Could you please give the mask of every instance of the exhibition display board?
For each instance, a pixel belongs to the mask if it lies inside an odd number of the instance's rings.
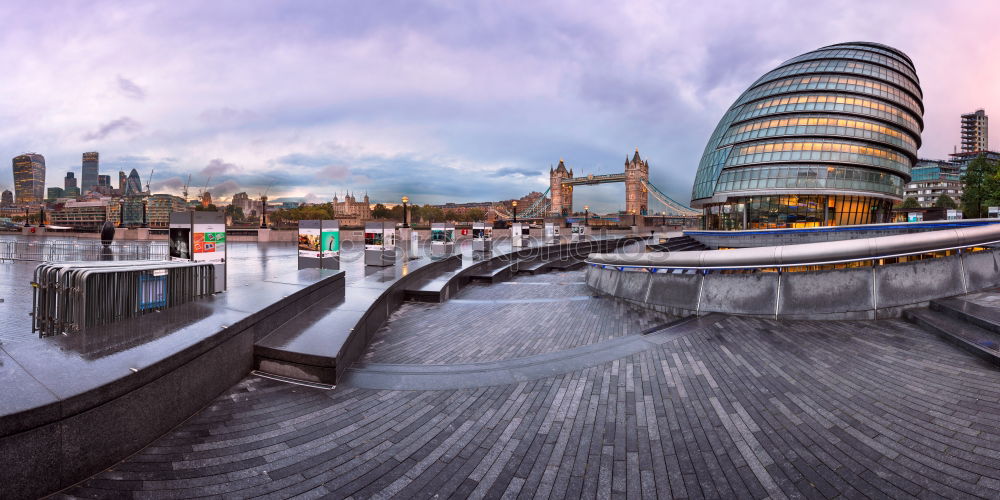
[[[395,236],[395,222],[366,222],[365,227],[364,239],[365,247],[365,265],[380,266],[389,266],[394,264],[396,255]]]
[[[298,226],[298,269],[311,268],[339,269],[340,240],[339,221],[335,220],[300,220]]]
[[[513,223],[511,226],[511,243],[513,247],[521,247],[528,246],[530,239],[530,225],[526,223]]]
[[[226,289],[226,259],[227,255],[225,215],[220,212],[193,211],[170,213],[168,235],[170,241],[169,256],[171,261],[188,261],[213,263],[215,269],[215,293],[221,292]]]
[[[454,225],[449,223],[431,223],[431,247],[432,255],[438,256],[443,255],[449,255],[454,251],[455,231]]]
[[[585,241],[588,233],[588,226],[581,223],[572,223],[571,228],[571,241],[576,242]]]
[[[560,236],[559,231],[559,227],[554,223],[546,222],[544,226],[544,244],[555,244],[559,242]]]

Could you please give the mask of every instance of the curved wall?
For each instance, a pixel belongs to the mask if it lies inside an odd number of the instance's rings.
[[[805,272],[765,272],[746,274],[729,274],[694,272],[677,274],[621,271],[617,268],[592,265],[587,268],[587,283],[594,290],[649,308],[680,316],[720,313],[790,319],[879,319],[899,316],[907,308],[926,306],[930,300],[983,290],[1000,286],[1000,275],[993,270],[1000,268],[1000,249],[984,251],[889,265]]]
[[[790,59],[760,78],[741,95],[723,117],[708,142],[698,169],[692,193],[692,207],[705,209],[707,229],[747,229],[886,222],[893,201],[902,199],[903,184],[910,179],[910,170],[915,161],[923,124],[922,93],[913,63],[904,53],[888,46],[866,42],[853,42],[828,46]]]

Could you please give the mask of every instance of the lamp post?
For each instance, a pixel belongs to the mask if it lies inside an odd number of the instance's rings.
[[[589,206],[586,205],[583,207],[585,211],[585,226],[588,226],[589,224]]]
[[[29,227],[31,226],[30,221],[29,210],[27,206],[25,208],[24,227]]]
[[[142,204],[142,223],[141,227],[144,228],[148,228],[147,205],[148,200],[147,199],[143,199]]]
[[[123,196],[119,201],[119,227],[125,228],[124,221],[124,211],[125,199]]]
[[[512,201],[513,213],[513,222],[516,223],[517,221],[517,210],[518,202],[519,201],[516,200]]]
[[[409,228],[407,212],[407,206],[409,199],[407,196],[403,196],[401,199],[403,206],[403,228]]]
[[[266,217],[267,217],[267,196],[261,196],[261,222],[260,229],[266,229],[267,227]]]
[[[41,206],[40,204],[40,216],[39,227],[45,227],[45,208],[43,203]]]

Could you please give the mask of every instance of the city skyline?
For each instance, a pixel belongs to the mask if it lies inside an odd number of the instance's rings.
[[[254,195],[273,182],[270,198],[305,197],[306,201],[329,201],[336,191],[369,192],[373,200],[391,200],[405,193],[419,204],[507,199],[546,189],[548,168],[563,159],[578,175],[612,173],[636,146],[650,162],[651,181],[676,199],[686,203],[705,141],[731,102],[763,72],[796,55],[830,43],[864,39],[896,46],[911,56],[921,76],[926,114],[920,158],[945,158],[959,143],[960,114],[1000,107],[1000,97],[990,84],[998,70],[983,64],[994,36],[985,26],[996,7],[965,3],[943,9],[931,2],[889,2],[873,6],[842,2],[823,3],[823,18],[801,18],[796,25],[772,22],[790,3],[722,4],[692,10],[683,3],[631,3],[602,10],[552,3],[496,10],[480,5],[433,6],[408,3],[378,6],[298,3],[292,8],[264,4],[250,11],[233,4],[203,8],[193,3],[164,5],[99,2],[93,5],[68,3],[56,10],[5,5],[0,12],[20,20],[4,35],[7,47],[22,56],[12,61],[12,74],[25,75],[0,84],[13,105],[0,112],[8,126],[0,135],[0,147],[10,157],[34,151],[47,157],[46,187],[59,186],[67,170],[80,174],[81,153],[100,151],[102,173],[137,169],[143,180],[155,168],[152,191],[177,193],[189,173],[194,193],[211,177],[212,196],[227,198],[240,190]],[[586,187],[574,200],[606,212],[624,207],[623,185]],[[31,25],[66,35],[48,40],[17,35]],[[936,26],[951,19],[967,28],[935,38]],[[0,185],[13,189],[10,170],[0,172]]]

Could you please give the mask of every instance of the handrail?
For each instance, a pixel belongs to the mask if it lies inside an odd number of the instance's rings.
[[[641,179],[640,182],[648,191],[651,195],[666,206],[667,208],[675,211],[677,216],[698,216],[702,215],[702,212],[689,207],[673,199],[664,193],[646,179]]]
[[[655,252],[638,255],[616,254],[592,254],[587,262],[594,265],[605,265],[626,268],[717,269],[772,268],[833,264],[897,257],[980,246],[1000,244],[1000,224],[984,226],[950,229],[911,234],[885,236],[870,238],[790,245],[722,250],[686,251],[665,253]]]

